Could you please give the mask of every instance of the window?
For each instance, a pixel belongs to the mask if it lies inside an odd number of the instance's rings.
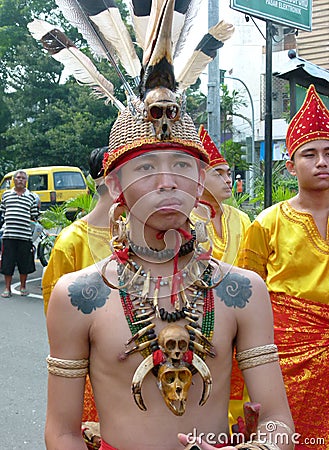
[[[85,189],[86,186],[83,178],[80,172],[57,172],[55,173],[54,174],[54,186],[56,190],[73,189]]]
[[[48,178],[47,174],[37,174],[35,175],[30,175],[28,181],[28,186],[29,190],[34,191],[38,191],[47,190],[48,188]]]
[[[5,179],[4,180],[1,185],[0,188],[1,190],[5,189],[9,189],[10,187],[10,183],[11,177]]]

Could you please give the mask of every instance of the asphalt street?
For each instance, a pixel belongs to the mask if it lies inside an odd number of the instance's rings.
[[[27,285],[30,295],[26,297],[20,296],[19,289],[19,281],[18,272],[14,275],[12,288],[13,296],[8,299],[0,298],[0,410],[2,429],[0,433],[0,449],[13,450],[45,450],[44,437],[43,439],[46,405],[47,371],[45,359],[48,353],[48,346],[41,288],[42,266],[37,262],[37,271],[29,276]],[[4,291],[4,277],[0,273],[0,292]]]

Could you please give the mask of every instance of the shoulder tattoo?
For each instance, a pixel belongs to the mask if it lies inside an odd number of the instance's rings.
[[[71,304],[83,313],[88,314],[104,305],[111,290],[103,281],[101,275],[97,272],[91,274],[78,277],[68,288],[69,296],[71,299]]]
[[[230,307],[239,308],[244,308],[249,301],[248,299],[252,296],[252,287],[250,281],[250,279],[237,273],[228,273],[223,279],[222,281],[215,289],[217,296],[224,302],[226,306]]]

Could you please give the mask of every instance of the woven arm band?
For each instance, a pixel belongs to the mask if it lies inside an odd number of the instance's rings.
[[[236,359],[238,363],[240,370],[251,368],[272,362],[278,361],[279,359],[277,346],[274,344],[270,344],[261,346],[245,350],[240,352],[236,354]]]
[[[55,358],[48,356],[46,359],[48,368],[48,372],[54,375],[70,378],[75,378],[84,377],[88,374],[89,359],[73,360],[67,360]]]
[[[244,450],[280,450],[280,448],[275,444],[268,441],[266,441],[262,443],[255,441],[251,441],[253,442],[243,444],[239,444],[235,446],[237,449]]]

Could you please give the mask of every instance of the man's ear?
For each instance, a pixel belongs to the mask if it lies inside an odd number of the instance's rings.
[[[293,161],[289,159],[290,160],[287,160],[285,164],[288,171],[291,175],[296,176],[295,164],[294,161]]]
[[[199,199],[202,195],[204,190],[205,179],[206,177],[206,173],[205,169],[200,169],[198,184],[197,191],[197,196]]]
[[[116,173],[111,173],[107,175],[105,179],[105,183],[109,191],[110,196],[115,200],[122,194],[122,189],[119,178],[118,177]]]

